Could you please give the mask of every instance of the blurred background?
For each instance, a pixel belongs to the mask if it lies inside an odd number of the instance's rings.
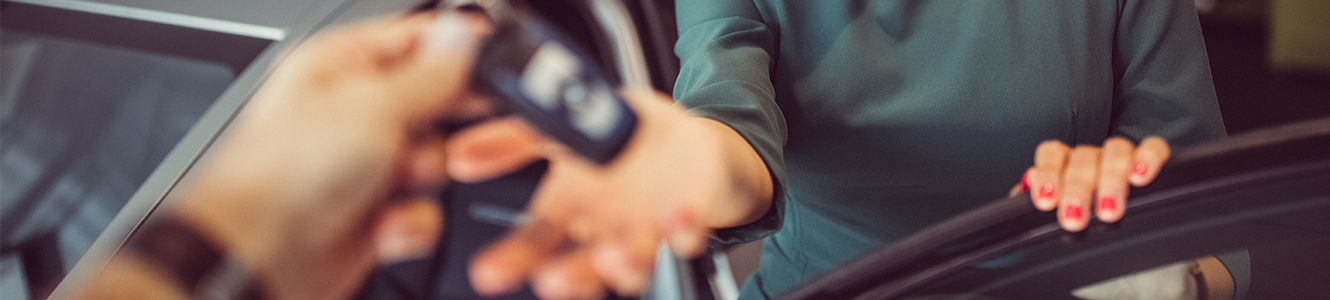
[[[1330,115],[1330,1],[1312,0],[1209,0],[1213,5],[1208,11],[1202,10],[1200,15],[1217,94],[1228,131],[1233,134],[1268,126]]]

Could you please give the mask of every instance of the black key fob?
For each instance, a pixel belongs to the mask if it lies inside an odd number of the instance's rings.
[[[577,45],[542,18],[519,7],[514,7],[500,16],[495,16],[496,30],[482,48],[472,75],[472,83],[476,90],[489,96],[510,112],[515,113],[550,137],[556,139],[584,157],[601,164],[611,161],[631,136],[636,126],[637,117],[598,66]]]

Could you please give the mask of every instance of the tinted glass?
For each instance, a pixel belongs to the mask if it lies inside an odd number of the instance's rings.
[[[0,298],[17,299],[47,294],[83,255],[149,175],[236,76],[269,41],[193,29],[15,3],[4,3],[4,34],[0,36],[3,55],[0,94],[0,177],[5,181],[0,193],[0,232],[3,287]],[[188,49],[212,47],[207,52]]]

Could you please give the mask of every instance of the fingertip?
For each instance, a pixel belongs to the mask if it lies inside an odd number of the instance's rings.
[[[1089,221],[1087,217],[1086,208],[1075,200],[1071,200],[1059,210],[1059,222],[1063,229],[1069,232],[1079,232],[1085,229],[1088,225]]]
[[[1031,194],[1031,196],[1037,209],[1041,211],[1054,211],[1058,206],[1056,199],[1055,186],[1051,183],[1044,183],[1039,185],[1039,188]]]
[[[1159,166],[1146,161],[1138,161],[1133,165],[1131,174],[1128,179],[1130,184],[1135,187],[1142,187],[1148,185],[1154,179],[1158,172]]]
[[[1137,148],[1135,158],[1136,162],[1133,166],[1132,174],[1128,179],[1133,186],[1140,187],[1147,185],[1154,180],[1161,170],[1166,161],[1168,161],[1171,155],[1171,149],[1166,141],[1160,137],[1152,136],[1143,140]]]
[[[475,125],[454,135],[446,145],[447,159],[447,175],[453,179],[462,182],[479,182],[509,173],[538,160],[542,157],[545,142],[538,133],[535,133],[520,120],[513,118],[504,118]]]
[[[641,292],[645,287],[647,279],[646,272],[631,259],[624,248],[606,244],[602,244],[596,247],[593,259],[593,265],[603,278],[608,279],[610,285],[619,295],[635,295]]]
[[[1106,223],[1114,223],[1121,219],[1125,210],[1125,197],[1109,195],[1111,196],[1102,196],[1096,203],[1096,217],[1100,220]]]
[[[590,274],[585,274],[579,271],[584,269],[577,265],[578,261],[561,261],[537,271],[533,276],[532,283],[533,292],[541,299],[602,299],[605,292],[603,287],[598,280],[594,273]]]
[[[691,258],[700,255],[705,248],[707,235],[707,229],[698,224],[692,216],[683,210],[677,210],[666,217],[667,242],[672,252],[678,256]]]
[[[1032,173],[1030,185],[1033,190],[1031,196],[1037,209],[1041,211],[1052,211],[1058,208],[1058,200],[1066,186],[1063,180],[1063,174],[1068,165],[1072,149],[1064,143],[1058,140],[1048,140],[1043,142],[1037,147],[1034,160],[1035,164],[1033,168],[1038,170]]]
[[[1037,169],[1034,167],[1029,167],[1023,175],[1021,181],[1019,185],[1019,190],[1022,192],[1029,191],[1031,187],[1032,177],[1034,173]]]
[[[458,182],[465,183],[476,183],[498,175],[488,174],[484,171],[485,167],[474,161],[463,158],[449,158],[450,162],[445,165],[447,177]]]
[[[374,228],[374,237],[375,249],[380,261],[384,263],[393,263],[422,257],[428,255],[436,244],[444,225],[442,209],[437,203],[428,198],[422,198],[398,203],[386,207]]]
[[[705,235],[698,234],[695,230],[689,230],[672,233],[669,237],[669,245],[673,253],[677,256],[691,258],[697,257],[703,253],[705,249],[706,241]]]
[[[486,297],[494,297],[506,294],[515,289],[520,282],[520,275],[503,268],[503,264],[494,264],[487,256],[482,254],[473,259],[468,268],[468,276],[473,289],[479,294]]]
[[[1148,185],[1149,181],[1141,177],[1133,175],[1129,180],[1131,185],[1134,187],[1143,187],[1147,185]]]
[[[518,288],[522,282],[550,258],[557,255],[566,240],[565,232],[559,230],[557,226],[550,225],[546,219],[533,218],[513,228],[507,235],[484,248],[472,257],[468,267],[469,276],[472,286],[477,292],[490,297],[508,293]]]
[[[550,300],[569,299],[576,299],[572,296],[573,292],[570,286],[567,276],[556,271],[552,271],[547,269],[541,269],[534,273],[531,280],[531,287],[534,294],[540,299]]]

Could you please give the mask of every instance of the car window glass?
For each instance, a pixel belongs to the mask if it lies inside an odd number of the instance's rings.
[[[22,299],[47,294],[78,261],[147,178],[201,116],[228,87],[240,71],[269,41],[238,42],[233,49],[223,44],[210,51],[238,53],[215,57],[179,49],[210,45],[220,36],[236,37],[219,33],[85,13],[76,13],[18,3],[5,3],[4,34],[0,36],[0,176],[5,184],[0,191],[0,258],[4,271],[0,273],[0,299]],[[85,18],[99,21],[95,24],[79,23]]]

